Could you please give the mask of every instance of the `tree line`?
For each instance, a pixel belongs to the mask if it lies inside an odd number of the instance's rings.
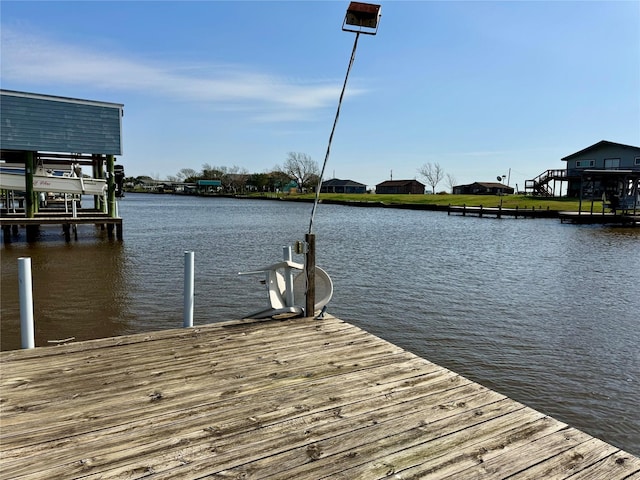
[[[199,180],[220,180],[223,191],[236,193],[245,191],[248,189],[256,191],[277,191],[282,189],[293,181],[300,191],[314,191],[318,184],[320,171],[318,163],[305,153],[297,152],[289,152],[286,159],[282,165],[277,165],[269,171],[262,173],[250,173],[247,169],[236,166],[213,166],[207,163],[203,164],[200,171],[190,168],[181,168],[176,175],[167,177],[167,182],[178,183],[195,183]],[[431,189],[432,193],[436,194],[436,188],[445,178],[450,191],[456,183],[455,177],[449,173],[445,174],[444,170],[439,163],[432,163],[428,162],[418,168],[417,172]],[[145,176],[135,178],[126,178],[124,182],[143,183]]]
[[[207,163],[203,164],[200,171],[190,168],[181,168],[176,175],[171,175],[166,178],[166,182],[177,183],[195,183],[200,180],[217,180],[221,182],[222,189],[226,192],[239,193],[247,190],[262,191],[279,191],[294,181],[300,191],[314,190],[318,183],[320,170],[318,164],[308,154],[297,152],[289,152],[286,159],[282,165],[277,165],[272,169],[263,173],[251,173],[245,168],[237,166],[213,166]],[[153,179],[150,177],[125,178],[125,183],[140,184]]]

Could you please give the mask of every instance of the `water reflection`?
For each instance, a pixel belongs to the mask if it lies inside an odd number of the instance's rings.
[[[20,318],[17,273],[19,257],[31,257],[32,273],[36,346],[46,346],[51,341],[74,337],[77,341],[123,334],[129,330],[129,323],[132,319],[128,309],[131,303],[125,258],[122,243],[91,240],[75,242],[68,244],[53,242],[27,245],[15,243],[4,247],[2,253],[2,274],[0,298],[2,306],[1,339],[1,349],[6,350],[20,348]]]

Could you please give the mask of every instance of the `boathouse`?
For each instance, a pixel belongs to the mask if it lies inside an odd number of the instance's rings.
[[[355,194],[366,193],[366,185],[352,180],[343,180],[335,178],[328,180],[322,182],[321,193],[338,193]]]
[[[425,185],[415,179],[413,180],[388,180],[376,185],[376,194],[425,194]]]
[[[123,105],[111,103],[5,90],[0,90],[0,111],[2,115],[2,130],[0,134],[3,150],[26,151],[66,152],[112,155],[122,155],[122,125]]]
[[[65,182],[51,182],[51,191],[46,186],[55,171],[57,176],[65,178],[74,177],[81,186],[80,194],[87,194],[84,184],[104,185],[103,194],[94,193],[94,211],[112,219],[118,218],[115,200],[117,190],[116,181],[124,178],[123,168],[115,169],[116,156],[122,155],[122,130],[123,104],[7,90],[0,90],[0,157],[2,161],[2,171],[0,175],[0,188],[6,191],[24,191],[23,218],[35,219],[39,210],[38,191],[48,191],[67,194],[67,190],[55,190],[56,186]],[[20,186],[16,186],[16,171],[23,175]],[[3,215],[3,229],[9,225],[11,219]],[[111,227],[120,228],[122,224],[114,221],[106,223]],[[31,226],[37,228],[39,224],[52,223],[43,221],[37,224],[34,219]],[[91,176],[83,167],[90,167]]]

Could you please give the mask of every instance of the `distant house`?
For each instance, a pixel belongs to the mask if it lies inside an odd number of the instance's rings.
[[[334,178],[323,182],[321,188],[321,193],[366,193],[366,185],[361,183],[356,182],[351,180],[343,180]]]
[[[566,170],[567,174],[569,196],[580,196],[581,187],[584,192],[585,187],[596,196],[600,197],[603,193],[614,190],[615,184],[623,182],[625,177],[637,180],[640,175],[640,147],[631,146],[603,140],[595,144],[561,159],[567,162]]]
[[[199,194],[208,194],[217,193],[222,190],[222,185],[221,180],[208,180],[202,179],[196,181],[196,189]]]
[[[281,191],[285,193],[297,193],[298,191],[298,185],[296,181],[294,180],[289,181],[289,182],[282,186]]]
[[[475,182],[471,184],[454,186],[453,191],[454,194],[465,194],[486,195],[509,194],[513,194],[515,189],[501,183],[493,182]]]
[[[388,180],[376,185],[376,194],[425,194],[425,185],[416,180]]]

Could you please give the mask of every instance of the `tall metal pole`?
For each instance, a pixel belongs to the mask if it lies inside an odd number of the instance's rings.
[[[342,102],[346,88],[350,71],[354,62],[360,32],[356,32],[355,38],[350,59],[343,84],[333,124],[331,131],[325,156],[315,193],[315,199],[313,204],[308,233],[306,236],[307,249],[305,265],[307,282],[306,289],[306,316],[313,316],[315,312],[315,236],[313,233],[313,223],[317,206],[319,202],[319,197],[325,170],[329,159],[332,141],[338,121]]]
[[[309,234],[311,234],[313,229],[313,224],[315,213],[317,206],[323,178],[327,163],[330,155],[330,151],[333,138],[338,121],[341,107],[348,80],[349,74],[355,59],[355,55],[360,32],[356,32],[354,43],[350,59],[344,81],[341,92],[333,125],[330,135],[325,157],[316,189],[315,200],[313,204],[311,217],[309,227]]]

